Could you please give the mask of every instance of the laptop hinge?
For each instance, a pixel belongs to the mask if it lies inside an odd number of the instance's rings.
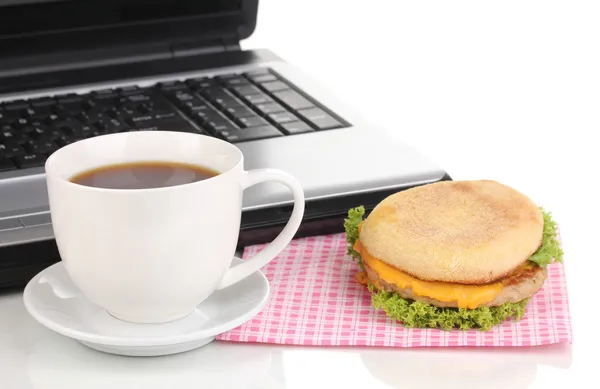
[[[157,44],[140,47],[127,46],[115,48],[87,48],[76,50],[53,51],[48,53],[34,53],[21,56],[8,54],[4,55],[0,54],[0,77],[26,76],[26,75],[59,71],[93,68],[97,67],[149,61],[172,58],[173,54],[167,44]]]
[[[239,40],[229,39],[219,39],[211,42],[203,41],[192,41],[172,43],[161,43],[135,47],[127,46],[115,48],[104,48],[85,49],[78,51],[54,52],[46,54],[26,56],[22,57],[0,56],[0,78],[18,76],[64,70],[87,69],[97,67],[122,64],[130,64],[163,59],[169,59],[224,52],[241,51]]]
[[[202,44],[195,42],[176,43],[171,45],[172,54],[174,58],[203,55],[204,54],[210,54],[226,52],[240,51],[241,47],[238,40],[232,39],[222,39],[211,45],[206,45],[206,42],[202,42]]]

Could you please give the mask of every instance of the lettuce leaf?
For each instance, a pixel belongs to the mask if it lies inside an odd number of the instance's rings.
[[[346,242],[348,243],[347,254],[357,261],[358,266],[364,271],[364,267],[361,257],[359,253],[353,249],[353,247],[359,236],[358,231],[358,225],[362,222],[365,212],[365,208],[362,206],[360,206],[349,210],[348,214],[348,218],[344,222],[344,226],[346,233]]]
[[[508,303],[495,307],[480,307],[475,309],[453,308],[440,308],[424,302],[405,299],[396,293],[377,290],[373,284],[369,282],[368,288],[372,295],[372,304],[377,309],[381,309],[390,317],[403,323],[405,327],[426,328],[439,328],[444,330],[459,329],[463,330],[474,329],[486,331],[508,319],[520,320],[524,314],[529,298],[516,303]],[[544,225],[542,246],[528,259],[539,266],[544,267],[555,261],[562,261],[563,253],[557,238],[557,225],[552,219],[551,214],[541,208],[544,218]],[[359,253],[354,250],[353,246],[358,239],[358,226],[363,219],[365,212],[363,205],[349,210],[347,219],[345,219],[346,240],[349,245],[347,251],[350,256],[356,260],[363,271],[364,269]]]
[[[510,318],[520,320],[524,314],[529,298],[516,303],[508,303],[495,307],[482,306],[475,309],[455,308],[440,308],[424,302],[404,299],[394,292],[377,291],[371,283],[369,288],[372,292],[372,304],[377,309],[381,309],[390,317],[403,323],[405,327],[426,328],[439,328],[445,330],[458,329],[463,330],[474,329],[486,331]]]
[[[555,261],[562,262],[564,253],[560,245],[558,238],[558,228],[556,222],[553,220],[550,212],[546,212],[543,208],[540,208],[543,214],[544,221],[542,243],[540,247],[528,260],[531,261],[544,268]]]

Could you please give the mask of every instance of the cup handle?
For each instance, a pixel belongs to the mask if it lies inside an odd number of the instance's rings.
[[[242,185],[244,189],[262,182],[271,181],[282,183],[288,187],[292,192],[294,204],[292,212],[287,224],[277,237],[260,252],[242,263],[228,270],[216,289],[223,289],[236,283],[250,275],[265,265],[277,256],[293,238],[300,226],[304,213],[305,205],[304,192],[299,182],[292,176],[282,171],[271,169],[257,169],[245,172]]]

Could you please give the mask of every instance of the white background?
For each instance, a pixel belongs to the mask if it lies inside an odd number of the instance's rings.
[[[352,350],[288,347],[250,347],[246,345],[222,345],[194,353],[154,359],[120,358],[95,352],[50,333],[28,317],[19,298],[3,298],[1,325],[22,330],[16,335],[0,334],[0,387],[5,388],[216,388],[406,388],[561,388],[598,387],[598,334],[599,236],[598,187],[600,112],[600,1],[437,1],[261,0],[257,31],[243,44],[244,48],[268,47],[324,84],[342,98],[363,111],[377,125],[385,128],[441,164],[456,179],[493,178],[519,189],[552,212],[561,226],[574,328],[574,344],[534,348],[480,350]],[[359,163],[359,150],[348,150],[348,164]]]
[[[268,47],[330,87],[343,98],[367,112],[372,120],[439,162],[456,179],[493,178],[517,188],[551,211],[561,227],[574,329],[574,346],[555,355],[557,348],[539,357],[540,363],[532,377],[517,383],[506,382],[504,387],[564,387],[581,382],[581,387],[595,387],[600,350],[600,310],[596,309],[600,273],[598,191],[600,156],[600,1],[424,1],[262,0],[256,32],[246,43],[245,47]],[[320,371],[330,373],[329,382],[352,385],[353,381],[339,376],[359,377],[340,360],[324,360]],[[520,374],[515,368],[534,350],[502,356],[507,376]],[[479,371],[485,360],[472,353],[472,370]],[[468,368],[464,373],[464,384],[470,388]],[[435,361],[440,364],[446,358],[442,352]],[[349,152],[348,164],[359,156]],[[593,383],[583,384],[585,378],[593,379]],[[490,381],[502,376],[489,374]]]

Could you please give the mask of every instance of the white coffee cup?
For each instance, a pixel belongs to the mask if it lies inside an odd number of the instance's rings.
[[[295,178],[284,172],[272,169],[244,170],[242,153],[236,146],[212,137],[187,133],[163,131],[144,131],[99,136],[76,142],[59,149],[48,158],[45,166],[51,215],[55,238],[64,266],[75,284],[87,298],[117,318],[133,323],[158,323],[176,320],[186,316],[215,291],[229,286],[245,278],[272,260],[291,240],[300,226],[304,211],[304,196],[302,188]],[[241,223],[242,193],[245,188],[266,181],[275,181],[288,186],[295,201],[290,219],[278,237],[257,255],[230,269],[235,252]],[[150,189],[109,189],[86,186],[71,182],[71,178],[80,173],[102,166],[145,161],[160,161],[193,164],[216,170],[218,175],[204,180],[176,186]]]

